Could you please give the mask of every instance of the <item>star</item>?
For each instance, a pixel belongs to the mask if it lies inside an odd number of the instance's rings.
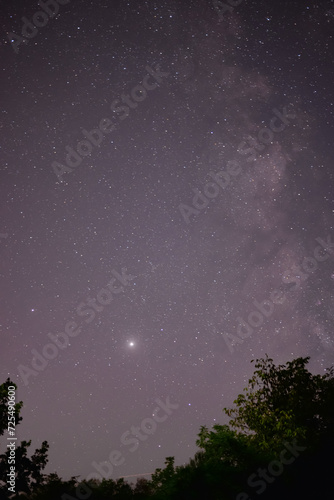
[[[333,154],[330,129],[334,108],[334,94],[331,85],[331,44],[334,4],[323,2],[292,2],[290,9],[278,9],[269,2],[265,12],[240,0],[234,8],[215,7],[229,2],[199,1],[199,9],[190,9],[187,1],[141,2],[133,9],[129,2],[102,2],[93,12],[90,0],[82,0],[79,7],[44,0],[35,12],[9,3],[1,6],[6,20],[7,74],[12,74],[12,61],[22,78],[15,87],[7,77],[0,80],[1,93],[7,96],[0,126],[6,144],[0,202],[0,310],[3,335],[0,365],[18,384],[19,398],[27,406],[23,419],[27,440],[36,435],[54,444],[69,414],[67,457],[59,444],[50,445],[50,467],[63,477],[92,474],[92,462],[112,478],[132,474],[134,462],[149,471],[162,464],[165,448],[180,464],[195,444],[198,426],[221,422],[222,410],[242,392],[254,368],[249,362],[267,354],[280,364],[299,356],[310,356],[314,372],[330,367],[333,357],[334,304],[332,300],[334,232],[331,182]],[[29,409],[45,407],[45,416],[55,424],[43,426],[43,419],[29,413]],[[140,426],[137,439],[125,438],[128,428]],[[83,454],[74,445],[81,442],[81,430],[86,430]],[[163,408],[180,407],[165,419]],[[120,443],[102,439],[109,431]],[[112,450],[122,443],[122,457]],[[57,382],[63,389],[58,397]]]

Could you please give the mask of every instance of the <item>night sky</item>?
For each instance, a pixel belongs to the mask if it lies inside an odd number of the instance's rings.
[[[322,374],[334,361],[334,257],[333,152],[334,112],[333,62],[334,1],[232,0],[228,9],[220,2],[197,0],[133,1],[119,0],[63,0],[41,6],[35,1],[18,0],[1,5],[1,94],[0,299],[1,321],[0,384],[9,376],[18,386],[17,398],[24,401],[23,420],[17,429],[18,440],[32,440],[32,450],[46,440],[50,443],[48,473],[56,471],[64,478],[95,473],[101,462],[116,460],[113,468],[105,463],[106,476],[114,478],[152,472],[172,455],[177,465],[187,462],[197,450],[195,443],[200,426],[228,422],[221,409],[231,406],[255,370],[251,360],[269,355],[279,365],[300,356],[311,356],[310,371]]]

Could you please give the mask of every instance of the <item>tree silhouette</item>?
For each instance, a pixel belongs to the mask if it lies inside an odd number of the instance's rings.
[[[174,457],[167,457],[165,470],[158,469],[152,478],[155,489],[154,499],[181,499],[241,500],[254,498],[254,492],[249,489],[256,486],[249,480],[270,469],[271,464],[280,464],[280,457],[286,443],[303,451],[302,456],[298,452],[291,462],[291,452],[288,466],[284,466],[279,474],[269,474],[269,479],[258,481],[257,488],[261,484],[261,500],[295,499],[302,495],[303,499],[319,498],[319,494],[328,494],[332,489],[330,472],[333,462],[331,451],[334,444],[334,368],[330,368],[325,375],[312,375],[305,367],[310,358],[298,358],[284,365],[275,366],[271,358],[256,360],[256,370],[248,385],[234,402],[236,407],[232,409],[224,408],[224,412],[232,418],[228,425],[216,425],[210,430],[205,426],[201,426],[196,443],[201,450],[186,466],[174,467]]]
[[[153,491],[153,489],[152,482],[148,480],[145,478],[138,478],[136,484],[134,488],[134,495],[136,499],[141,500],[146,500],[147,498],[148,497],[152,495]]]
[[[61,500],[63,495],[71,495],[71,497],[77,500],[76,491],[76,487],[77,481],[75,477],[73,477],[68,481],[64,481],[59,477],[57,473],[51,473],[45,477],[43,483],[39,487],[35,489],[34,493],[30,496],[31,500]]]
[[[255,371],[253,376],[249,381],[249,386],[244,391],[246,395],[240,394],[235,401],[236,408],[231,409],[223,408],[226,415],[234,417],[229,421],[230,426],[248,435],[259,448],[264,450],[281,451],[284,440],[291,440],[295,439],[301,444],[305,443],[310,451],[324,436],[334,438],[334,414],[333,410],[334,392],[334,367],[331,367],[325,375],[312,375],[305,367],[310,358],[298,358],[284,365],[275,366],[272,359],[267,357],[257,360],[255,367],[260,369]]]
[[[41,448],[35,450],[34,454],[29,458],[27,454],[31,441],[22,441],[20,445],[15,447],[15,464],[16,482],[15,493],[22,492],[30,494],[43,483],[45,477],[42,472],[48,462],[47,453],[49,446],[46,440],[43,442]],[[8,386],[14,386],[17,390],[17,386],[8,378],[5,383],[0,385],[0,435],[3,435],[8,426],[8,409],[7,405],[8,397]],[[6,499],[14,494],[8,490],[7,475],[9,472],[9,464],[10,450],[8,449],[5,453],[0,455],[0,498]],[[20,402],[15,404],[15,418],[16,424],[21,423],[20,411],[24,403]]]
[[[261,495],[259,500],[294,500],[298,498],[309,500],[332,497],[334,486],[332,482],[334,437],[334,366],[323,375],[313,375],[305,368],[310,358],[298,358],[284,365],[275,366],[271,358],[256,359],[255,371],[243,393],[238,395],[233,408],[222,410],[231,418],[228,425],[215,424],[210,430],[205,425],[200,428],[196,443],[200,451],[184,465],[176,466],[174,457],[166,457],[165,468],[157,468],[150,481],[141,477],[133,487],[122,479],[108,479],[80,482],[74,477],[65,482],[55,474],[45,476],[41,473],[47,462],[48,443],[44,441],[41,448],[28,458],[26,453],[31,443],[24,441],[16,449],[17,489],[26,492],[31,500],[75,500],[82,498],[93,500],[147,500],[151,498],[157,500],[249,500]],[[0,436],[4,433],[6,426],[6,398],[8,386],[14,384],[8,379],[0,388]],[[8,453],[0,456],[0,481],[5,482]],[[15,414],[18,423],[20,419],[21,402],[16,405]],[[0,500],[9,497],[3,485],[0,489]]]
[[[0,436],[3,435],[8,425],[8,409],[7,405],[8,399],[8,388],[12,386],[17,390],[17,386],[8,378],[4,383],[0,385]],[[15,420],[17,426],[22,419],[20,415],[20,411],[23,405],[22,401],[15,404],[14,409],[15,407]]]

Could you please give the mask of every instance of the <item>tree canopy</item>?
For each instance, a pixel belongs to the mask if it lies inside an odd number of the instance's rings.
[[[42,472],[47,462],[48,443],[44,441],[39,449],[28,459],[27,451],[31,443],[24,440],[16,449],[18,474],[17,481],[18,490],[26,492],[31,500],[75,500],[83,498],[93,500],[126,500],[131,499],[182,500],[251,500],[261,494],[260,500],[278,500],[326,498],[333,489],[332,478],[334,435],[334,367],[329,368],[324,375],[314,375],[305,368],[311,358],[298,358],[283,365],[275,366],[272,359],[267,356],[255,361],[255,371],[243,393],[238,395],[232,408],[224,408],[223,412],[231,418],[228,425],[215,424],[211,429],[201,425],[196,443],[199,450],[187,464],[176,466],[174,456],[166,457],[164,468],[158,468],[150,479],[138,478],[136,485],[130,485],[122,479],[79,481],[75,476],[65,482],[55,473],[45,476]],[[14,384],[8,379],[0,388],[0,436],[4,433],[6,426],[6,397],[8,386]],[[8,456],[8,452],[0,456],[0,498],[8,498],[4,484],[7,468]],[[21,422],[20,411],[23,406],[21,402],[16,405],[16,421]]]
[[[249,386],[244,389],[245,394],[240,394],[234,402],[236,407],[232,409],[224,408],[224,412],[229,416],[233,417],[229,423],[231,427],[252,437],[254,443],[264,450],[281,450],[283,440],[297,439],[299,443],[307,443],[308,448],[317,444],[324,437],[334,436],[334,367],[330,368],[325,375],[313,375],[305,368],[310,358],[298,358],[284,365],[275,366],[272,359],[267,357],[256,361],[255,365],[257,369],[249,382]]]

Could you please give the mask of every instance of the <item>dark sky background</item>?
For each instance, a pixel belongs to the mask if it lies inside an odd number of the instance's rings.
[[[107,461],[112,450],[120,450],[125,463],[114,467],[111,478],[152,472],[163,465],[165,456],[175,456],[178,466],[194,455],[200,426],[229,422],[222,412],[242,392],[254,370],[251,360],[269,355],[279,365],[300,356],[311,356],[310,371],[323,374],[334,361],[334,323],[333,132],[333,65],[334,1],[246,0],[220,16],[210,0],[130,1],[87,0],[63,2],[54,18],[37,17],[38,32],[14,46],[10,39],[22,33],[24,16],[30,21],[40,9],[38,2],[18,0],[1,5],[1,112],[0,281],[1,341],[0,366],[1,384],[8,376],[18,385],[17,398],[24,401],[23,421],[17,429],[18,440],[31,439],[33,450],[45,439],[50,443],[48,472],[56,471],[64,478],[96,472],[92,464]],[[157,399],[167,400],[177,406],[134,451],[120,441],[123,433],[153,417]],[[76,150],[86,131],[96,129],[104,117],[115,123],[115,130],[100,137],[100,145],[81,145],[80,152],[92,152],[71,169],[65,163],[66,147]],[[147,67],[164,73],[158,85],[146,93],[136,88],[148,73]],[[206,187],[214,174],[232,168],[239,172],[224,187]],[[56,347],[50,336],[69,330],[75,321],[77,331],[65,348]],[[274,289],[282,293],[263,317],[253,303],[268,300]],[[34,370],[32,350],[54,357]],[[196,202],[206,207],[190,210],[196,190],[216,197]],[[52,162],[66,166],[67,172],[57,176]],[[118,101],[133,91],[130,106]],[[188,206],[188,223],[181,213],[182,204]],[[111,280],[123,271],[128,281]],[[272,120],[285,110],[289,118]],[[101,292],[111,281],[114,292]],[[151,88],[156,80],[151,76],[145,80]],[[240,317],[250,325],[240,330]],[[66,344],[67,333],[57,339]],[[97,298],[111,303],[99,305]]]

